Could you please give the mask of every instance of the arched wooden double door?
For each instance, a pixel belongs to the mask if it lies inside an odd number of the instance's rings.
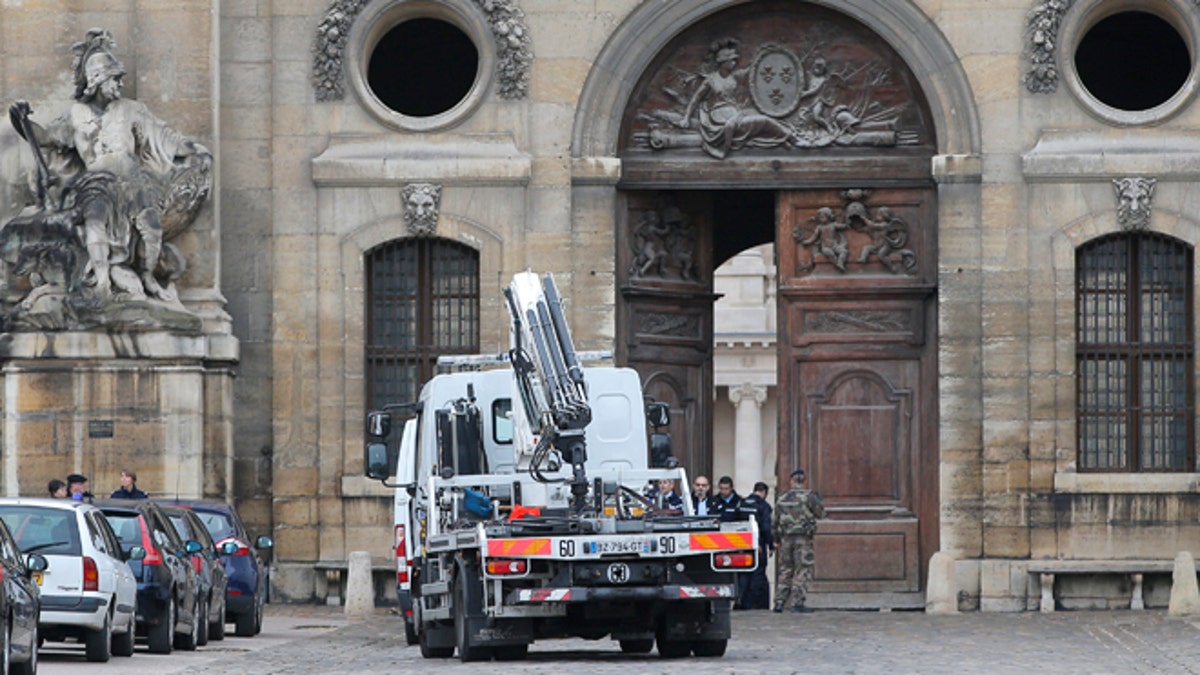
[[[772,0],[737,5],[702,19],[668,44],[640,77],[626,110],[621,139],[622,178],[618,202],[617,258],[619,359],[641,371],[651,395],[673,404],[676,453],[692,473],[711,473],[713,392],[713,268],[726,257],[752,245],[774,240],[777,253],[779,427],[777,481],[784,489],[791,470],[804,466],[831,514],[819,529],[813,605],[846,607],[923,606],[924,570],[937,545],[936,195],[929,172],[935,142],[927,107],[911,73],[892,48],[862,25],[826,7]]]

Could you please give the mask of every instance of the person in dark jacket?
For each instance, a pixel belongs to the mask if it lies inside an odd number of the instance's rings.
[[[647,496],[660,508],[682,512],[683,508],[683,500],[676,492],[674,488],[675,482],[673,479],[659,479],[654,485]]]
[[[742,519],[748,520],[752,518],[758,523],[759,535],[758,565],[753,572],[746,575],[739,593],[738,603],[734,608],[747,609],[770,609],[770,586],[766,571],[768,559],[773,550],[773,539],[771,531],[772,507],[766,499],[769,489],[766,483],[759,481],[754,486],[753,492],[742,499],[739,509]]]
[[[717,510],[720,515],[722,522],[727,522],[739,520],[738,508],[741,502],[741,498],[734,489],[733,482],[729,476],[722,476],[718,482],[718,493],[716,497]]]
[[[59,479],[51,479],[48,484],[48,491],[51,498],[64,499],[68,497],[68,491],[67,484],[63,481]]]
[[[692,500],[695,514],[703,516],[718,514],[716,501],[716,497],[710,494],[710,484],[709,479],[705,476],[701,475],[694,478],[693,487]]]
[[[72,474],[67,477],[68,495],[71,500],[89,502],[93,501],[93,496],[88,489],[88,480],[86,476],[79,474]]]
[[[121,487],[111,493],[110,497],[116,499],[148,499],[148,494],[136,487],[137,476],[136,472],[130,469],[123,469],[120,477]]]

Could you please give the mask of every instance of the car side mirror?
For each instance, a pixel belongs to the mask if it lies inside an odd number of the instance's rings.
[[[272,538],[266,535],[260,535],[255,542],[255,547],[259,549],[268,549],[273,548],[273,542]]]
[[[32,553],[26,557],[26,567],[31,572],[42,572],[48,569],[49,561],[42,554]]]
[[[237,542],[231,540],[227,540],[220,545],[219,550],[219,554],[228,556],[236,554],[239,548]]]
[[[189,554],[194,554],[203,551],[203,546],[198,542],[194,540],[188,540],[185,544],[185,551]]]
[[[145,548],[139,545],[131,547],[126,557],[126,560],[130,560],[139,561],[145,558],[147,554],[147,552]]]

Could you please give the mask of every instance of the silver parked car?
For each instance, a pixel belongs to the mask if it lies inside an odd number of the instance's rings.
[[[107,661],[111,655],[130,656],[134,650],[137,583],[125,559],[145,556],[145,550],[137,547],[126,556],[103,513],[91,504],[65,500],[16,498],[0,498],[0,515],[23,554],[38,553],[46,559],[47,566],[40,576],[41,606],[38,624],[40,635],[44,640],[55,641],[76,638],[85,645],[87,660],[99,662]]]

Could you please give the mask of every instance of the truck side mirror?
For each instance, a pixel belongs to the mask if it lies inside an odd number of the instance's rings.
[[[374,438],[384,438],[388,436],[391,430],[391,416],[389,412],[376,411],[368,413],[367,420],[367,435]]]
[[[650,434],[649,442],[650,448],[650,460],[652,468],[674,468],[678,466],[678,460],[672,455],[671,438],[669,433],[655,432]]]
[[[670,425],[670,412],[668,404],[660,402],[651,402],[646,405],[647,418],[650,425],[656,429]]]
[[[388,449],[386,444],[379,442],[366,444],[364,452],[364,465],[366,468],[366,475],[370,478],[378,480],[386,480],[390,474],[388,467]]]

